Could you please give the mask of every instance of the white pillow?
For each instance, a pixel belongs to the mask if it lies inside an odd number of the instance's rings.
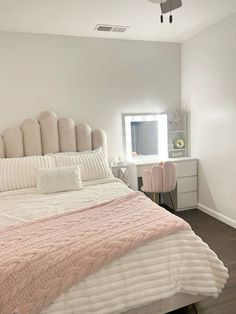
[[[83,188],[81,180],[80,171],[80,166],[72,166],[70,167],[63,167],[51,169],[46,169],[40,168],[36,170],[37,184],[37,192],[40,193],[46,193],[44,194],[59,192],[70,191],[75,190],[79,190]]]
[[[84,154],[91,154],[98,153],[102,152],[102,147],[98,147],[100,148],[97,148],[93,150],[89,150],[77,152],[66,152],[52,153],[48,153],[47,156],[55,157],[58,156],[64,156],[62,155],[67,156],[77,155]]]
[[[79,165],[81,169],[81,175],[82,181],[98,180],[99,179],[112,178],[113,176],[111,171],[107,160],[105,155],[103,151],[92,151],[92,152],[72,154],[71,155],[65,154],[54,154],[55,162],[57,167],[62,167],[74,165]]]
[[[11,158],[0,158],[0,190],[1,192],[20,189],[35,187],[36,186],[35,169],[38,168],[55,168],[55,161],[52,157],[48,156],[27,156],[29,157]]]

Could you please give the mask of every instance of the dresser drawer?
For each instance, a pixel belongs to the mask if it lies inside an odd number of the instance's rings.
[[[194,161],[188,161],[178,162],[177,165],[177,177],[184,177],[193,176],[197,176],[197,160],[192,160]]]
[[[177,193],[190,192],[197,191],[197,176],[192,176],[194,177],[186,177],[178,178],[177,181]]]
[[[193,208],[197,207],[197,192],[189,192],[185,193],[178,193],[177,195],[178,209],[191,208]]]

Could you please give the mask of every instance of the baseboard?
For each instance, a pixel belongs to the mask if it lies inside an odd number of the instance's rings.
[[[227,224],[234,228],[236,228],[236,221],[220,213],[216,212],[216,211],[201,204],[198,204],[198,209],[215,218]]]

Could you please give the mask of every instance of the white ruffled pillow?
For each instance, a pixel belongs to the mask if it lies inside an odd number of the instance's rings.
[[[55,168],[55,161],[53,157],[47,156],[26,156],[28,157],[12,158],[0,158],[0,191],[3,192],[7,191],[20,189],[31,188],[36,186],[35,170],[37,168]]]
[[[81,175],[82,181],[88,181],[108,178],[112,178],[113,176],[106,157],[103,151],[99,150],[90,151],[79,153],[72,153],[70,154],[66,153],[54,154],[55,162],[57,167],[63,167],[75,165],[79,165],[81,169]]]
[[[80,170],[80,166],[73,166],[69,167],[63,167],[51,169],[46,169],[40,168],[36,170],[37,192],[43,194],[68,191],[81,190],[83,187],[81,179]]]

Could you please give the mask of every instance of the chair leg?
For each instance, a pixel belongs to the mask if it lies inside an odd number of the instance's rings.
[[[159,198],[158,203],[160,206],[161,202],[161,193],[159,193]]]
[[[156,202],[156,193],[154,191],[153,196],[153,200],[155,204]]]
[[[172,205],[172,209],[175,210],[173,199],[170,191],[169,193],[170,198]]]
[[[197,309],[195,304],[192,304],[192,308],[195,314],[199,314],[198,310]]]

